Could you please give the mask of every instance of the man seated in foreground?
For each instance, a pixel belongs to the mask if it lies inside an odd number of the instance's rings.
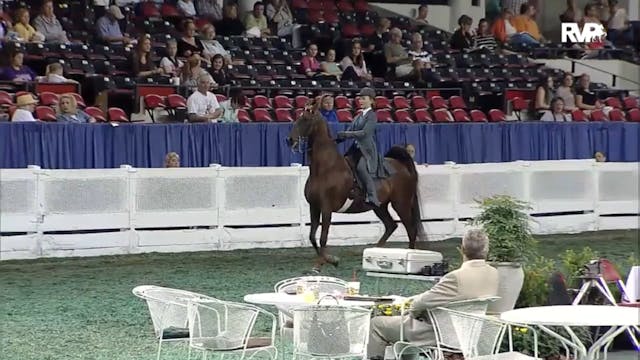
[[[423,293],[412,297],[413,301],[410,310],[410,316],[406,316],[402,325],[404,330],[404,339],[411,342],[428,343],[432,342],[435,346],[435,336],[433,327],[429,320],[428,311],[452,302],[492,296],[497,296],[499,282],[497,270],[489,265],[485,261],[488,252],[489,242],[486,234],[481,230],[470,230],[463,236],[461,250],[463,257],[463,263],[460,268],[448,273],[435,285],[429,290]],[[368,359],[383,359],[386,347],[400,340],[400,328],[403,318],[399,316],[381,316],[372,318],[368,349]]]
[[[216,122],[222,114],[222,110],[215,95],[209,91],[213,83],[211,76],[207,74],[200,76],[197,80],[197,90],[187,99],[187,106],[188,120],[191,122]]]

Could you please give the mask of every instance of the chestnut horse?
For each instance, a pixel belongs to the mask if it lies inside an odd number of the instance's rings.
[[[409,239],[409,248],[415,248],[417,237],[423,238],[425,234],[422,226],[417,191],[418,176],[413,160],[403,147],[395,146],[385,156],[385,164],[392,169],[392,175],[385,179],[376,181],[378,196],[382,206],[376,208],[364,202],[364,196],[357,196],[350,200],[349,196],[354,186],[354,174],[347,158],[338,151],[337,144],[331,137],[327,123],[318,110],[319,102],[312,100],[295,123],[286,141],[293,150],[302,149],[302,142],[306,141],[310,162],[309,167],[310,173],[305,185],[304,193],[310,208],[310,230],[309,239],[316,251],[318,257],[313,270],[317,273],[325,262],[337,266],[339,262],[338,258],[327,253],[326,247],[331,218],[333,212],[360,213],[373,210],[384,225],[385,231],[376,246],[382,247],[398,226],[388,211],[388,205],[391,204],[406,229]],[[316,240],[316,233],[322,219],[320,247]]]

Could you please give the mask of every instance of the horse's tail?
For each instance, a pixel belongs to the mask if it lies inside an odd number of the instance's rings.
[[[406,167],[411,175],[415,180],[415,189],[412,210],[412,219],[417,231],[417,239],[420,241],[427,241],[427,236],[423,226],[420,207],[420,200],[418,194],[419,189],[418,186],[418,181],[419,177],[417,173],[415,163],[413,159],[403,146],[394,146],[386,153],[385,157],[392,158],[398,161]]]

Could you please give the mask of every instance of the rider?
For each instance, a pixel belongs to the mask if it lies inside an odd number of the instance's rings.
[[[375,112],[372,108],[375,97],[375,92],[372,88],[365,87],[360,92],[358,96],[362,110],[361,114],[355,117],[351,126],[345,131],[338,132],[338,139],[355,138],[355,141],[348,153],[350,153],[356,148],[362,155],[358,161],[356,167],[356,172],[359,179],[365,187],[367,195],[366,202],[377,207],[381,205],[377,196],[377,192],[373,178],[373,175],[382,170],[381,167],[375,139],[375,134],[377,122],[377,117]]]

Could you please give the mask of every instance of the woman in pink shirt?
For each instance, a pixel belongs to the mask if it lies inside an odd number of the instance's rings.
[[[301,60],[301,65],[300,72],[305,75],[309,77],[314,77],[319,74],[320,68],[320,63],[316,57],[318,53],[318,49],[317,45],[312,43],[308,46],[306,54]]]

